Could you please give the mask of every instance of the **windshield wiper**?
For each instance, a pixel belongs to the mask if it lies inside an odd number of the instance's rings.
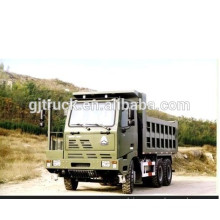
[[[88,130],[90,130],[90,128],[86,125],[92,125],[105,128],[105,129],[109,131],[112,129],[104,125],[100,124],[81,124],[79,123],[75,125],[79,126],[84,127]]]
[[[85,127],[85,126],[86,125],[82,124],[77,123],[76,125],[78,126]]]
[[[96,126],[102,127],[109,131],[112,129],[104,125],[100,124],[93,124]]]
[[[87,125],[86,127],[86,124],[81,124],[79,123],[75,125],[86,128],[87,130],[91,130],[90,129]]]

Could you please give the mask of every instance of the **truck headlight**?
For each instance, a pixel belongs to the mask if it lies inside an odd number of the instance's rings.
[[[57,167],[61,165],[61,161],[59,160],[53,160],[53,166]]]
[[[47,160],[46,162],[46,166],[49,167],[51,166],[51,160]]]
[[[110,161],[102,161],[101,165],[102,163],[102,167],[110,167]]]

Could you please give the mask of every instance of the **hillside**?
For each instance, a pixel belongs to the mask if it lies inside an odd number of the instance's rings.
[[[62,81],[58,79],[43,79],[35,78],[30,76],[13,73],[5,72],[7,71],[0,70],[0,84],[6,83],[5,84],[9,86],[10,86],[14,84],[24,84],[29,82],[33,82],[38,87],[42,89],[46,89],[58,91],[91,91],[90,89],[86,88],[81,88],[74,85],[70,83]]]
[[[29,108],[29,103],[34,101],[38,101],[39,98],[47,100],[50,99],[53,101],[69,101],[72,96],[72,92],[85,91],[92,91],[87,88],[81,88],[69,83],[56,79],[40,79],[28,76],[12,73],[7,72],[0,69],[0,127],[8,129],[21,129],[26,132],[37,134],[46,134],[47,130],[46,126],[44,129],[39,128],[39,114],[31,114]],[[62,111],[56,111],[53,116],[55,121],[54,126],[55,131],[60,131],[63,129],[65,116]]]
[[[53,101],[68,101],[72,96],[72,92],[81,91],[92,91],[86,88],[81,88],[69,83],[64,82],[56,79],[50,79],[52,80],[33,78],[33,77],[10,73],[0,70],[0,127],[8,129],[20,129],[25,132],[36,134],[47,134],[47,127],[43,129],[39,128],[39,114],[31,114],[29,108],[29,103],[33,101],[38,101],[38,97],[45,100],[50,99]],[[173,116],[157,110],[148,110],[147,113],[150,116],[167,120],[177,120],[179,124],[179,130],[178,137],[180,146],[191,145],[197,146],[210,145],[216,145],[216,135],[217,127],[216,122],[197,120],[193,118],[179,117]],[[63,131],[65,121],[65,117],[62,111],[54,111],[53,116],[54,121],[53,126],[53,131]]]

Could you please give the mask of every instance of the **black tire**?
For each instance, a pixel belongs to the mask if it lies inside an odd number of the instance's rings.
[[[151,183],[153,187],[158,188],[162,186],[163,184],[163,163],[162,159],[160,159],[156,161],[155,173],[156,175],[152,177],[151,178]]]
[[[64,177],[64,183],[66,190],[76,190],[78,186],[78,181],[75,180],[75,179],[68,177]]]
[[[165,159],[163,162],[163,173],[164,171],[163,184],[165,186],[169,186],[171,184],[172,178],[172,165],[170,159]]]
[[[126,182],[122,184],[122,190],[123,194],[132,194],[134,186],[134,165],[132,160],[129,167],[128,175],[127,173],[126,178]]]

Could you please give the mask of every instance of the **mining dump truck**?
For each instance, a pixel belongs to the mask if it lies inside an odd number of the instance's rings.
[[[49,172],[64,178],[64,182],[66,190],[77,190],[78,182],[98,182],[102,185],[121,186],[123,194],[132,194],[135,185],[142,184],[146,186],[150,185],[154,187],[170,186],[172,178],[172,155],[176,153],[178,149],[178,125],[177,121],[166,121],[147,116],[146,109],[141,108],[141,104],[146,103],[146,98],[145,94],[134,91],[126,92],[83,92],[73,93],[74,108],[70,108],[66,116],[66,120],[65,127],[63,132],[52,132],[52,107],[49,107],[48,114],[48,146],[46,152],[46,168]],[[41,125],[44,124],[45,110],[41,115]],[[90,108],[95,103],[96,108]],[[136,103],[136,108],[133,107]]]

